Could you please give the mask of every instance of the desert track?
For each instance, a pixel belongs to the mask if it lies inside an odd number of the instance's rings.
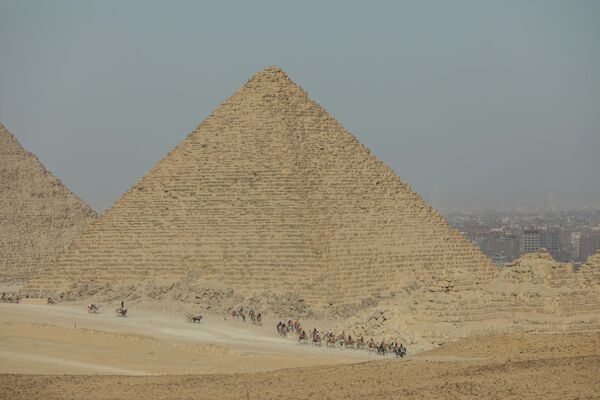
[[[427,357],[435,357],[437,350],[423,355],[424,359],[415,358],[401,362],[391,360],[329,366],[316,366],[259,373],[139,377],[125,376],[64,376],[0,375],[0,384],[7,399],[77,399],[84,398],[92,400],[121,398],[136,399],[281,399],[291,395],[304,399],[440,399],[444,398],[461,399],[509,399],[596,399],[600,390],[600,354],[588,355],[590,347],[585,341],[575,344],[571,336],[532,335],[526,339],[531,352],[515,354],[503,352],[494,344],[499,337],[490,337],[478,341],[474,348],[486,345],[488,357],[492,348],[498,358],[466,361],[428,361]],[[558,346],[566,345],[574,354],[553,356],[540,354],[549,338]],[[449,346],[442,351],[448,360],[448,354],[463,354],[469,343]],[[502,337],[499,341],[515,343],[526,336],[518,336],[514,338]],[[591,339],[597,343],[600,338],[596,335]],[[580,336],[577,341],[591,338]]]
[[[217,316],[207,316],[200,325],[187,322],[182,314],[150,311],[132,310],[128,318],[117,318],[112,308],[106,307],[100,315],[87,314],[85,306],[61,305],[54,306],[23,304],[0,304],[0,373],[67,374],[116,374],[123,375],[190,374],[258,372],[300,366],[346,363],[377,359],[374,355],[365,352],[333,350],[305,345],[299,347],[293,337],[281,338],[275,330],[273,322],[267,319],[262,327]]]
[[[280,338],[268,323],[261,328],[237,321],[209,318],[199,326],[187,323],[180,316],[167,313],[137,310],[129,319],[115,318],[111,310],[99,315],[88,315],[81,306],[62,306],[23,305],[0,305],[0,399],[111,399],[124,397],[134,399],[278,399],[291,395],[305,399],[342,398],[346,399],[451,398],[587,399],[599,398],[600,388],[600,333],[559,334],[517,334],[470,338],[416,354],[405,360],[383,359],[363,352],[334,350],[296,345],[294,340]]]

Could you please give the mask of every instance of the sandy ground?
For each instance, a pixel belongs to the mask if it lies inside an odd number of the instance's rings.
[[[271,332],[272,327],[257,327],[237,321],[210,320],[195,326],[172,314],[138,311],[129,319],[118,319],[111,314],[89,315],[79,307],[67,306],[50,307],[41,305],[0,305],[0,398],[15,399],[193,399],[279,399],[291,396],[307,399],[451,399],[540,399],[600,399],[600,333],[499,335],[466,339],[413,355],[407,359],[380,358],[363,352],[320,349],[298,345]]]
[[[276,333],[274,321],[265,320],[262,327],[239,321],[208,316],[199,324],[188,323],[181,314],[133,310],[127,318],[117,318],[113,309],[106,309],[96,315],[87,313],[85,306],[59,305],[52,306],[29,304],[0,304],[0,373],[49,374],[124,374],[132,375],[229,373],[255,372],[302,366],[346,363],[376,359],[374,355],[361,351],[342,351],[297,344],[293,337],[283,338]]]

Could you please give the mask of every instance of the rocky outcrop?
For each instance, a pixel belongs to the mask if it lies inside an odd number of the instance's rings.
[[[476,334],[497,333],[519,331],[535,331],[552,332],[600,330],[600,253],[592,257],[575,273],[571,264],[557,262],[543,249],[538,253],[527,254],[500,270],[498,276],[482,287],[462,287],[450,286],[446,283],[415,285],[412,290],[400,290],[374,307],[361,310],[345,324],[346,329],[355,335],[403,337],[408,341],[423,341],[440,342]]]
[[[595,255],[590,256],[586,263],[582,265],[578,271],[578,275],[580,276],[584,286],[592,288],[600,285],[600,250],[594,254]]]

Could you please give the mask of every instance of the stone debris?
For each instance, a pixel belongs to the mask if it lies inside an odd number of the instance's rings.
[[[446,282],[438,281],[433,285],[425,285],[417,290],[401,292],[380,302],[377,306],[361,310],[345,324],[346,330],[358,336],[362,335],[380,337],[400,332],[411,336],[411,340],[437,343],[472,335],[523,331],[556,332],[600,330],[600,251],[592,257],[575,273],[572,265],[555,261],[546,250],[537,253],[526,254],[508,266],[501,268],[498,276],[483,286],[475,287],[448,288]]]
[[[216,315],[229,315],[231,310],[237,310],[241,308],[248,310],[253,309],[258,310],[265,316],[270,315],[283,318],[293,316],[297,318],[324,318],[326,314],[309,308],[302,297],[294,293],[278,293],[271,291],[263,291],[247,294],[243,294],[228,287],[220,287],[204,282],[191,282],[186,280],[168,282],[120,283],[75,283],[63,291],[55,294],[57,301],[62,302],[82,302],[100,304],[117,304],[122,300],[127,302],[163,304],[173,306],[172,308],[186,309],[190,307],[197,312],[204,312]]]

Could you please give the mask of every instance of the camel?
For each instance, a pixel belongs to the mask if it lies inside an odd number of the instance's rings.
[[[302,331],[299,335],[297,344],[306,344],[308,343],[307,336],[305,332],[306,331]]]
[[[200,315],[195,316],[190,313],[186,313],[186,318],[189,322],[196,323],[200,323],[203,317],[204,316]]]

